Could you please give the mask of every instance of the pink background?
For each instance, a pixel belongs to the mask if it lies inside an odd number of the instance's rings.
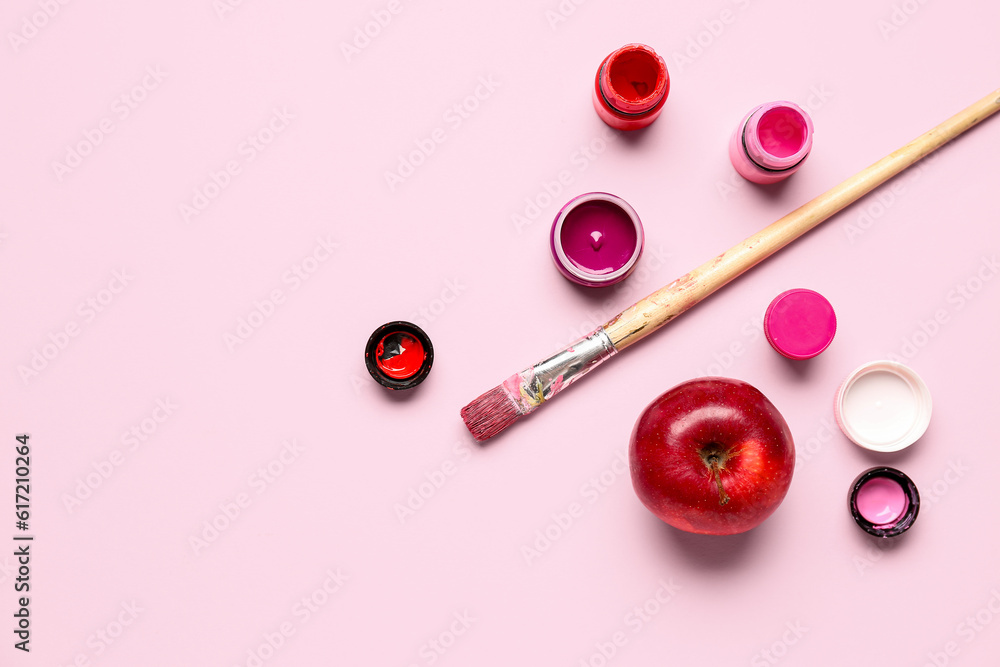
[[[998,85],[1000,5],[980,1],[710,2],[514,1],[486,6],[452,0],[346,3],[244,1],[223,14],[211,0],[158,3],[10,0],[4,4],[0,277],[3,447],[0,540],[13,545],[14,434],[29,431],[32,445],[32,653],[13,650],[13,546],[0,549],[0,664],[78,665],[771,665],[993,665],[1000,650],[1000,566],[997,413],[999,119],[992,119],[812,233],[486,447],[473,445],[457,414],[470,399],[985,95]],[[719,539],[682,535],[641,507],[619,463],[635,419],[652,398],[680,381],[710,373],[746,379],[783,411],[801,455],[789,494],[772,519],[744,536]],[[634,206],[646,225],[647,251],[623,288],[589,292],[562,279],[548,256],[547,229],[562,202],[592,189],[617,193]],[[936,404],[930,428],[919,444],[895,456],[873,456],[850,443],[835,427],[830,404],[839,382],[859,364],[892,355],[909,363],[929,384]],[[816,124],[815,147],[806,165],[785,184],[766,190],[741,181],[727,160],[727,142],[735,124],[753,105],[783,97],[808,108]],[[647,42],[666,58],[673,81],[660,119],[641,135],[615,135],[599,121],[589,102],[595,68],[610,51],[629,41]],[[907,471],[925,496],[916,526],[891,549],[866,538],[846,512],[847,486],[866,467],[885,463]],[[794,286],[819,290],[835,304],[841,325],[832,347],[810,363],[788,363],[771,350],[756,327],[771,297]],[[367,377],[361,352],[371,330],[391,319],[413,319],[430,333],[438,357],[429,379],[410,396],[389,395]],[[433,136],[435,151],[391,190],[384,175]],[[370,42],[346,56],[343,49],[373,19]],[[227,340],[248,317],[260,326],[238,345]],[[422,489],[429,498],[402,521],[398,509]],[[67,174],[52,166],[80,146],[85,154]],[[580,505],[570,527],[557,527],[573,503]],[[197,192],[213,197],[192,216]]]

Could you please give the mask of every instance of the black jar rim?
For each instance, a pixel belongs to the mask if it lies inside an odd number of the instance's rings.
[[[365,361],[366,367],[375,381],[388,389],[397,390],[410,389],[418,385],[426,379],[432,367],[434,356],[433,347],[429,337],[421,328],[411,322],[403,321],[391,321],[377,328],[370,336],[365,348]],[[424,358],[419,370],[415,375],[402,379],[392,378],[386,375],[379,369],[375,359],[375,351],[379,343],[384,337],[394,333],[406,333],[411,335],[419,341],[423,347],[424,353]]]
[[[895,468],[884,466],[877,466],[862,472],[852,483],[848,499],[849,508],[854,519],[858,526],[873,536],[884,538],[896,537],[909,529],[914,523],[919,511],[920,500],[916,485],[906,474]],[[861,513],[857,506],[857,496],[861,488],[869,481],[876,478],[884,478],[891,479],[901,485],[907,497],[908,503],[907,509],[898,519],[888,526],[881,524],[874,524],[866,519]]]

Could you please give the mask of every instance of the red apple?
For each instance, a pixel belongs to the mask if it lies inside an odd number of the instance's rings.
[[[792,478],[795,457],[793,440],[787,424],[777,409],[758,389],[743,381],[718,377],[707,377],[684,382],[659,396],[641,413],[630,440],[630,467],[633,486],[638,497],[651,512],[671,526],[693,533],[721,535],[742,533],[755,527],[773,513],[785,496]]]

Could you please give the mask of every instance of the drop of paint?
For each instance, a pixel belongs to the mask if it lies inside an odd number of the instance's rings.
[[[593,231],[590,235],[592,240],[591,241],[591,246],[595,251],[599,251],[603,245],[603,234],[599,231]]]
[[[395,332],[387,335],[380,341],[375,351],[375,358],[376,364],[380,371],[388,377],[399,380],[410,378],[419,371],[424,361],[425,353],[421,342],[407,332]]]
[[[642,98],[648,95],[649,86],[647,82],[639,81],[630,82],[638,97]]]

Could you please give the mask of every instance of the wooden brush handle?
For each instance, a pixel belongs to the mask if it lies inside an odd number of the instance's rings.
[[[1000,88],[924,134],[709,261],[626,309],[603,327],[617,350],[621,350],[655,331],[718,289],[900,172],[1000,109]]]

